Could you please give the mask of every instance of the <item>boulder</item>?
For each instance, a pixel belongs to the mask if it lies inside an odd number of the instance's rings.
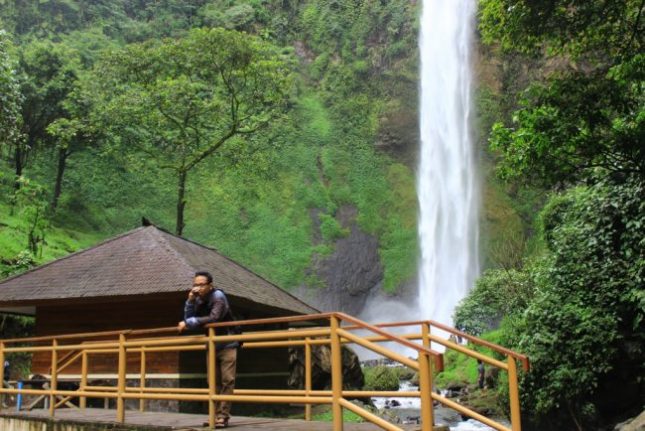
[[[329,346],[323,345],[312,346],[312,389],[319,390],[331,389],[331,350]],[[343,345],[342,350],[343,389],[348,390],[362,390],[364,383],[364,377],[358,357],[353,350]],[[289,348],[289,365],[290,375],[288,381],[289,388],[299,389],[304,388],[304,371],[305,367],[304,348]]]
[[[636,417],[619,424],[615,426],[614,431],[645,431],[645,410],[640,415]]]
[[[496,388],[498,383],[499,376],[499,372],[500,372],[499,368],[493,367],[488,367],[485,372],[484,380],[485,382],[485,387],[490,388],[488,389]]]

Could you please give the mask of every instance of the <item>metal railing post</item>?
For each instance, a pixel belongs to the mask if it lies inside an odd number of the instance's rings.
[[[424,352],[419,352],[418,356],[419,366],[419,387],[421,402],[421,415],[422,431],[432,431],[434,425],[433,402],[432,398],[433,384],[432,367],[429,354]],[[422,323],[422,337],[424,347],[429,348],[430,346],[429,333],[430,329],[428,323]]]
[[[88,354],[84,349],[82,353],[81,368],[81,379],[79,391],[84,392],[88,382]],[[79,402],[79,406],[82,410],[86,408],[87,401],[87,397],[81,396]]]
[[[215,427],[216,417],[216,403],[213,398],[216,393],[216,357],[215,334],[215,329],[211,327],[208,330],[208,361],[207,365],[208,383],[209,403],[208,401],[209,413],[209,427]]]
[[[146,374],[146,347],[142,345],[141,349],[140,364],[140,390],[142,394],[145,388]],[[146,398],[141,398],[139,401],[139,409],[141,412],[145,411]]]
[[[332,403],[333,425],[333,431],[343,431],[343,408],[341,404],[343,383],[342,378],[342,357],[340,337],[337,330],[340,324],[340,319],[335,315],[330,316],[331,362],[332,386]]]
[[[308,398],[309,395],[312,388],[311,363],[311,350],[310,337],[306,337],[305,340],[304,352],[305,360],[304,369],[305,385],[305,393]],[[311,404],[306,402],[305,407],[305,421],[311,421]]]
[[[126,362],[127,360],[125,344],[125,334],[121,333],[119,336],[118,359],[118,374],[117,397],[117,422],[124,423],[125,419],[125,400],[123,396],[125,394],[126,380]]]
[[[58,348],[58,343],[57,339],[53,339],[52,343],[51,376],[50,383],[49,410],[50,417],[54,417],[55,409],[56,404],[54,391],[58,390],[57,389],[57,371],[58,353],[57,346]]]
[[[521,425],[520,408],[517,369],[515,358],[509,355],[507,360],[508,368],[509,392],[511,419],[511,425],[512,431],[521,431]]]

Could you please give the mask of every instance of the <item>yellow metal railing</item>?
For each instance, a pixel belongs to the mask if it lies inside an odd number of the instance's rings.
[[[87,398],[115,399],[117,422],[125,422],[125,400],[138,398],[140,411],[145,410],[145,400],[201,401],[209,404],[209,426],[215,426],[215,407],[217,402],[224,401],[252,403],[296,403],[305,405],[305,420],[311,420],[311,404],[331,404],[334,431],[343,431],[343,409],[349,410],[386,430],[401,431],[399,427],[348,401],[352,397],[416,397],[421,399],[421,431],[432,431],[434,423],[433,400],[500,431],[521,431],[516,361],[521,361],[526,371],[529,365],[527,357],[433,321],[402,322],[371,325],[344,313],[323,313],[312,315],[216,323],[207,325],[207,334],[178,336],[175,327],[140,330],[129,330],[0,340],[0,363],[4,363],[5,354],[21,352],[51,352],[50,385],[45,389],[24,389],[0,388],[0,398],[5,394],[25,394],[49,397],[49,414],[53,417],[57,408],[77,397],[81,409],[86,408]],[[232,395],[217,394],[216,389],[216,342],[244,341],[243,349],[286,347],[304,347],[304,389],[236,389]],[[449,399],[433,392],[433,373],[443,367],[442,355],[430,348],[432,342],[462,353],[508,372],[511,429]],[[356,344],[419,372],[419,391],[383,391],[343,390],[341,346],[347,343]],[[207,388],[146,388],[146,363],[150,355],[161,351],[207,351]],[[117,386],[92,386],[88,384],[88,368],[92,355],[117,354]],[[313,345],[329,345],[331,350],[331,390],[314,390],[311,385],[312,349]],[[432,333],[433,327],[467,339],[472,343],[483,345],[506,357],[505,362],[495,359]],[[246,331],[239,335],[217,335],[217,331],[231,325],[253,326],[279,324],[304,324],[308,322],[317,326],[274,330]],[[81,372],[78,391],[58,390],[59,372],[81,359]],[[126,387],[127,353],[140,353],[140,381],[138,387]],[[418,352],[416,360],[404,356],[378,343],[391,342]],[[393,327],[412,327],[415,332],[397,336],[386,329]],[[369,335],[358,335],[356,329]]]

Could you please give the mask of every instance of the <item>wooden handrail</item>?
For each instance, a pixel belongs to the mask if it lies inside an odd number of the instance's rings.
[[[111,331],[18,339],[0,340],[0,360],[9,352],[51,351],[51,387],[47,389],[0,389],[0,395],[18,393],[49,396],[50,402],[50,416],[61,405],[73,398],[80,398],[83,409],[86,397],[113,398],[117,399],[117,422],[125,422],[125,399],[140,399],[200,401],[209,403],[209,424],[214,425],[214,403],[221,401],[317,404],[322,403],[332,404],[334,415],[333,427],[335,431],[342,431],[342,408],[352,409],[345,399],[350,395],[375,396],[373,391],[343,391],[340,346],[346,342],[356,343],[419,371],[421,381],[419,391],[408,393],[404,396],[420,396],[422,404],[422,430],[431,431],[433,422],[432,399],[440,402],[491,426],[496,429],[505,431],[509,429],[458,404],[432,393],[432,370],[429,357],[441,358],[441,354],[430,348],[430,342],[437,342],[451,349],[508,371],[512,430],[521,431],[516,365],[516,359],[529,361],[525,356],[432,321],[423,321],[371,324],[344,313],[333,312],[301,316],[293,316],[230,322],[222,322],[206,325],[209,333],[202,335],[178,336],[176,327]],[[305,374],[311,373],[310,354],[314,344],[330,344],[332,351],[332,390],[323,392],[312,389],[306,380],[304,390],[239,390],[230,395],[216,394],[215,389],[215,343],[238,339],[246,340],[245,346],[270,347],[297,345],[305,347]],[[145,354],[157,351],[196,349],[209,351],[209,389],[145,388]],[[88,354],[103,352],[118,353],[118,386],[111,388],[99,388],[87,385]],[[471,339],[507,355],[506,363],[430,333],[431,326]],[[328,320],[329,326],[318,327],[297,325],[297,329],[288,327],[272,330],[247,331],[240,335],[216,335],[216,328],[237,325],[245,326],[318,322]],[[80,357],[83,357],[81,387],[77,392],[57,389],[58,373]],[[142,354],[141,383],[138,388],[127,388],[125,384],[127,352]],[[392,342],[417,352],[418,359],[407,358],[375,343],[382,341]],[[407,326],[420,323],[422,330],[421,334],[396,335],[383,328]],[[355,411],[370,421],[392,430],[397,430],[397,426],[386,425],[368,413]],[[6,347],[7,343],[28,343],[48,341],[52,343],[48,345]],[[354,329],[366,330],[372,335],[364,336],[349,332]],[[93,339],[63,344],[60,340],[76,340],[85,338]],[[304,417],[311,419],[311,409],[306,409]],[[409,339],[423,339],[423,344],[414,343]],[[78,350],[61,356],[57,353]],[[67,397],[56,403],[56,397]],[[172,333],[172,336],[153,336]],[[119,338],[97,339],[117,336]]]
[[[68,339],[85,338],[91,338],[109,336],[118,335],[122,333],[127,333],[132,331],[129,329],[125,329],[121,330],[98,332],[94,332],[70,334],[46,336],[30,337],[22,338],[4,339],[0,339],[4,344],[11,343],[26,343],[51,341],[55,339],[60,340]]]
[[[530,365],[529,358],[525,355],[521,354],[499,345],[469,334],[433,320],[413,320],[415,321],[391,322],[386,322],[373,324],[371,325],[380,328],[402,327],[420,325],[425,323],[449,333],[466,339],[476,344],[490,348],[492,350],[505,355],[513,357],[521,362],[524,370],[528,372],[530,369]],[[349,330],[360,329],[361,326],[356,325],[343,328]]]

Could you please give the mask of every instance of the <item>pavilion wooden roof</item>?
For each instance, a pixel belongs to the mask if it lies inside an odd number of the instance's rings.
[[[189,291],[195,271],[209,271],[213,276],[214,285],[224,290],[229,297],[251,302],[297,314],[311,314],[319,311],[284,290],[220,253],[216,250],[169,233],[154,226],[147,226],[138,228],[89,248],[69,255],[4,280],[0,281],[0,307],[17,307],[64,299],[93,299],[159,293]]]

